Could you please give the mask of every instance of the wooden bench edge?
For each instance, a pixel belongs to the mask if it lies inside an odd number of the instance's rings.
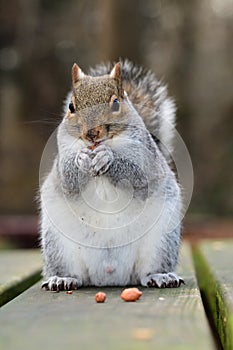
[[[202,295],[203,301],[205,303],[216,328],[220,340],[224,349],[233,349],[233,318],[229,310],[229,307],[227,301],[224,296],[224,292],[221,285],[217,280],[214,275],[203,253],[198,245],[193,247],[193,259],[195,268],[200,291]]]
[[[41,275],[42,269],[38,269],[31,273],[20,280],[15,280],[10,282],[4,286],[1,286],[0,293],[0,307],[1,307],[16,297],[30,287],[41,279]]]

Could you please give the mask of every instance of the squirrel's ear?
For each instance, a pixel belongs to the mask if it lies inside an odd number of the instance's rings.
[[[110,77],[114,79],[115,80],[116,80],[119,91],[119,95],[123,98],[124,96],[124,92],[122,86],[122,79],[121,66],[119,61],[118,63],[116,63],[112,70],[110,74]]]
[[[76,63],[74,63],[72,69],[72,79],[73,85],[77,83],[80,79],[82,79],[85,75]]]

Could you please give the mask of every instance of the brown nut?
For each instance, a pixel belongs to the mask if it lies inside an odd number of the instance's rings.
[[[91,145],[87,147],[92,151],[99,145],[99,142],[95,142]]]
[[[139,299],[142,294],[142,292],[137,288],[130,288],[123,290],[123,292],[121,294],[121,298],[125,301],[135,301]]]
[[[102,292],[98,292],[95,296],[95,301],[98,303],[104,303],[106,299],[106,294]]]

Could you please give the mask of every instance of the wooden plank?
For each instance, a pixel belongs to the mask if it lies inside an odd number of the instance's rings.
[[[120,299],[121,288],[101,288],[108,295],[105,304],[97,304],[94,300],[95,293],[100,290],[96,288],[86,288],[75,291],[70,295],[63,292],[57,293],[40,290],[40,284],[37,284],[3,307],[0,314],[0,337],[3,347],[9,350],[17,348],[19,350],[27,348],[40,349],[44,348],[65,349],[125,349],[129,350],[146,349],[177,349],[181,350],[196,349],[211,349],[215,348],[203,307],[193,268],[189,247],[185,246],[182,250],[179,273],[185,278],[186,285],[176,289],[168,289],[164,290],[141,288],[143,295],[139,301],[132,303],[126,303]]]
[[[194,254],[200,287],[202,291],[215,324],[218,331],[221,342],[224,349],[233,349],[233,240],[227,241],[218,241],[205,243],[200,245],[194,249]]]
[[[36,282],[41,278],[41,274],[42,260],[39,250],[2,250],[0,253],[0,306],[1,306],[21,293],[32,285]]]

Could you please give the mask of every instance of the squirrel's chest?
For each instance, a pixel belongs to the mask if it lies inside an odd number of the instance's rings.
[[[76,244],[84,247],[103,248],[103,249],[127,245],[138,240],[149,232],[159,218],[163,205],[158,198],[151,197],[144,201],[138,199],[133,197],[133,189],[127,188],[116,187],[109,182],[108,178],[104,176],[100,176],[92,179],[78,197],[67,198],[61,196],[49,206],[49,213],[60,232],[62,232],[61,238],[69,239]]]
[[[82,240],[81,244],[87,246],[109,247],[123,245],[128,242],[129,239],[134,239],[135,231],[132,231],[133,223],[140,215],[143,210],[144,204],[133,198],[133,193],[128,189],[122,189],[113,185],[109,182],[108,178],[101,176],[92,179],[81,193],[77,199],[67,201],[66,211],[69,211],[66,216],[67,220],[67,228],[73,236]]]

